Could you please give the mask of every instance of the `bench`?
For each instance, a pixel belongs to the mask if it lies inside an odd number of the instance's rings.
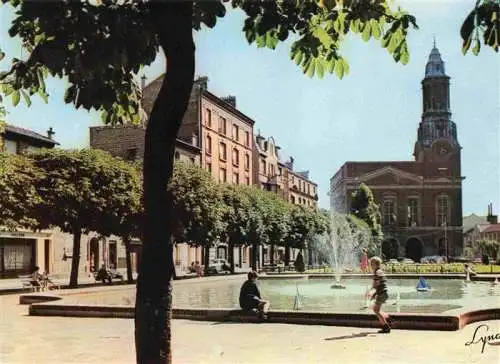
[[[42,286],[40,285],[34,285],[33,283],[32,275],[20,275],[18,277],[23,288],[30,288],[32,292],[38,292],[42,290]]]
[[[111,270],[107,269],[106,272],[107,276],[105,277],[99,275],[99,271],[93,273],[94,279],[97,281],[95,282],[102,281],[104,282],[107,281],[111,284],[113,280],[119,280],[123,282],[124,280],[124,275],[119,272],[115,270]]]

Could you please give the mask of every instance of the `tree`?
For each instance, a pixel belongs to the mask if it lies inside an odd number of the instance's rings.
[[[82,233],[94,231],[106,236],[113,234],[119,234],[123,229],[124,218],[139,205],[138,181],[135,177],[133,168],[121,160],[103,151],[91,149],[75,150],[69,151],[54,149],[38,151],[29,155],[35,166],[44,172],[42,178],[37,179],[35,185],[41,200],[31,212],[32,217],[36,220],[36,229],[44,229],[56,226],[65,232],[73,235],[73,244],[72,263],[69,286],[76,287],[78,282],[78,272],[80,256],[80,242]]]
[[[380,214],[379,207],[375,202],[371,189],[363,183],[361,183],[357,191],[352,194],[351,205],[351,213],[356,217],[365,222],[371,230],[371,234],[375,245],[380,244],[383,236],[380,220]]]
[[[223,185],[222,188],[223,200],[226,205],[224,220],[226,223],[225,233],[229,251],[229,261],[231,272],[234,273],[234,268],[235,264],[234,259],[234,247],[248,244],[248,236],[251,226],[251,220],[255,213],[252,209],[250,198],[244,190],[247,187],[232,185]]]
[[[479,240],[477,243],[479,250],[483,256],[483,263],[485,264],[489,264],[491,258],[495,261],[497,260],[498,256],[498,252],[500,248],[500,242],[492,239],[482,239],[484,240]]]
[[[205,249],[205,268],[208,269],[208,263],[209,249],[215,242],[219,240],[225,228],[225,224],[223,218],[226,206],[222,203],[222,191],[215,183],[208,172],[195,165],[182,162],[176,162],[175,165],[173,178],[169,186],[169,190],[173,198],[173,214],[176,218],[171,222],[174,227],[174,231],[173,235],[176,242],[185,242],[191,244],[202,244]],[[170,223],[165,220],[165,224]]]
[[[291,204],[283,200],[281,197],[274,193],[266,191],[258,191],[261,195],[261,206],[263,210],[261,212],[263,218],[264,232],[264,241],[269,244],[269,248],[270,264],[274,264],[274,248],[276,245],[280,246],[284,246],[284,239],[289,232],[290,227],[291,209]]]
[[[144,65],[152,64],[161,47],[167,59],[166,75],[149,118],[146,131],[143,175],[144,207],[145,214],[141,271],[137,286],[135,322],[137,362],[171,362],[171,298],[173,265],[172,254],[172,226],[163,222],[172,220],[172,198],[166,188],[172,178],[175,141],[189,98],[193,83],[195,54],[192,29],[200,29],[203,24],[209,27],[215,26],[217,18],[225,15],[226,9],[221,0],[205,1],[155,1],[109,0],[45,2],[14,0],[1,0],[3,4],[9,4],[17,10],[9,32],[12,37],[20,37],[28,56],[26,60],[13,59],[10,69],[0,77],[4,94],[11,95],[13,103],[17,106],[22,96],[29,105],[31,95],[37,94],[46,100],[48,96],[43,80],[49,75],[68,78],[65,101],[79,107],[99,110],[106,123],[139,121],[139,90],[134,77]],[[410,26],[416,27],[415,18],[401,10],[392,10],[389,0],[336,1],[332,0],[303,0],[295,1],[231,0],[232,7],[242,9],[246,17],[243,30],[249,43],[274,49],[278,43],[293,35],[290,57],[310,76],[323,77],[325,71],[343,77],[348,71],[348,64],[340,53],[340,48],[348,33],[357,33],[365,40],[377,38],[397,62],[407,63],[409,59],[406,37]]]
[[[294,262],[294,266],[297,272],[302,273],[305,271],[305,266],[304,259],[302,253],[303,252],[299,252]]]
[[[32,227],[36,225],[36,221],[30,216],[32,210],[42,201],[35,187],[37,180],[43,177],[43,172],[38,168],[34,166],[31,160],[21,155],[8,154],[0,151],[0,229],[15,230],[20,227]]]

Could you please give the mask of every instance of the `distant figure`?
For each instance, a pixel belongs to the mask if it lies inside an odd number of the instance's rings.
[[[368,254],[366,249],[363,249],[363,253],[361,261],[360,268],[362,273],[367,273],[369,269],[369,265]]]
[[[390,324],[391,320],[386,313],[381,311],[382,304],[386,302],[388,298],[387,285],[387,280],[385,275],[381,268],[382,260],[378,257],[375,256],[370,259],[371,268],[373,272],[373,280],[372,287],[375,291],[370,299],[375,299],[375,303],[373,307],[373,310],[383,328],[378,333],[390,333],[391,329]]]
[[[42,285],[43,279],[43,275],[39,273],[39,269],[41,269],[37,266],[35,266],[33,271],[31,275],[31,280],[30,282],[33,287],[41,287]]]
[[[199,261],[196,261],[194,267],[196,273],[198,278],[203,276],[203,270],[201,265],[200,265]]]
[[[420,277],[416,287],[417,291],[428,291],[431,289],[430,285],[429,285],[424,277]]]
[[[466,277],[466,280],[467,282],[471,281],[471,276],[476,276],[477,273],[466,263],[465,265],[464,263],[464,269]]]
[[[267,319],[267,312],[269,308],[269,302],[261,298],[260,292],[256,284],[256,280],[258,279],[258,273],[252,270],[248,274],[248,280],[244,282],[240,290],[239,303],[241,308],[246,311],[252,311],[257,310],[258,314],[261,319]]]
[[[97,273],[95,280],[100,281],[102,280],[103,283],[106,283],[107,280],[110,285],[112,282],[111,276],[107,270],[104,264],[103,264]]]

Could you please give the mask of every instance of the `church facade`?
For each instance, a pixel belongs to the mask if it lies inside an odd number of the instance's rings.
[[[418,263],[423,256],[439,255],[449,257],[463,255],[462,220],[462,188],[461,163],[461,147],[457,139],[457,128],[451,117],[449,85],[450,78],[445,74],[445,65],[435,44],[429,56],[422,82],[423,110],[413,154],[414,161],[406,161],[346,162],[330,180],[330,198],[333,211],[347,213],[351,211],[351,197],[362,182],[371,188],[376,202],[379,206],[384,237],[382,244],[382,254],[384,259],[407,257]]]

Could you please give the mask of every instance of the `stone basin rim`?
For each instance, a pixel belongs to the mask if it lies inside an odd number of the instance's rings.
[[[134,318],[135,310],[134,306],[126,305],[97,305],[64,303],[64,293],[60,295],[31,293],[19,296],[20,304],[29,304],[29,314],[33,316],[95,317],[104,318]],[[486,308],[488,309],[472,310],[464,309],[460,312],[428,314],[424,313],[394,313],[390,315],[394,320],[394,329],[418,330],[451,331],[460,330],[467,325],[476,322],[500,319],[500,308]],[[268,323],[323,325],[328,326],[379,327],[375,315],[371,313],[304,311],[270,310]],[[257,317],[239,309],[229,308],[191,308],[179,307],[172,310],[173,319],[184,319],[202,321],[231,322],[249,323],[259,321]]]

